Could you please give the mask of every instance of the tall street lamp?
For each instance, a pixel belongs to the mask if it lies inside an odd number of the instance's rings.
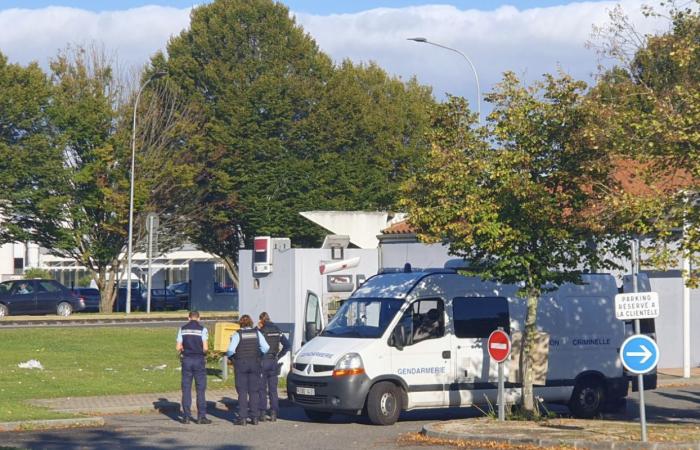
[[[134,190],[135,155],[136,147],[136,121],[138,104],[142,92],[151,81],[161,78],[167,74],[165,71],[158,71],[151,75],[139,88],[135,102],[133,112],[132,138],[131,142],[132,146],[131,160],[130,181],[129,219],[128,224],[128,242],[127,265],[127,283],[125,311],[128,315],[131,311],[131,290],[132,254],[133,228]]]
[[[475,67],[471,60],[467,55],[462,52],[458,50],[438,43],[432,42],[423,37],[416,37],[412,38],[408,38],[407,40],[428,44],[448,50],[456,53],[460,55],[467,61],[471,68],[474,74],[476,82],[477,92],[477,108],[479,124],[481,121],[481,112],[480,101],[481,95],[478,75]]]

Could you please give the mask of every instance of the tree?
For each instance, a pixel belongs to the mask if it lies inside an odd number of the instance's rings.
[[[690,6],[680,8],[673,2],[669,2],[667,11],[670,27],[669,32],[648,36],[640,35],[620,9],[613,10],[609,26],[598,28],[596,35],[599,50],[603,55],[615,58],[616,66],[603,72],[591,96],[599,113],[600,120],[591,124],[600,131],[600,144],[620,159],[630,161],[634,166],[638,185],[643,185],[641,191],[619,190],[613,193],[610,204],[616,205],[620,223],[634,234],[654,237],[648,250],[655,262],[665,266],[681,253],[697,262],[700,246],[700,206],[693,199],[698,195],[700,178],[700,15],[697,9]],[[698,273],[692,273],[690,283],[698,284]],[[644,13],[656,16],[661,15],[648,7]],[[681,236],[678,231],[685,227]]]
[[[462,99],[453,98],[437,108],[432,139],[433,146],[426,167],[404,186],[404,201],[411,223],[425,241],[448,241],[451,253],[466,259],[470,273],[489,280],[521,285],[520,294],[528,301],[522,345],[523,408],[534,414],[533,377],[534,337],[536,330],[538,300],[542,293],[566,282],[580,282],[580,274],[587,266],[603,267],[611,263],[599,256],[607,250],[617,250],[615,236],[607,236],[607,227],[595,221],[595,209],[603,197],[600,187],[608,185],[609,167],[605,152],[590,145],[592,137],[585,128],[593,112],[585,103],[585,84],[564,75],[557,77],[546,75],[543,80],[527,88],[511,73],[506,73],[503,80],[486,99],[495,106],[488,118],[489,128],[474,128],[475,119]]]
[[[222,257],[235,279],[237,252],[244,242],[251,243],[254,235],[288,236],[297,245],[318,245],[323,231],[298,215],[300,211],[323,208],[344,209],[375,209],[392,207],[396,201],[396,184],[411,168],[413,158],[426,148],[421,138],[427,122],[426,106],[433,102],[429,90],[412,82],[406,84],[390,77],[376,65],[356,66],[346,61],[336,69],[329,58],[290,16],[287,7],[271,0],[218,0],[193,9],[190,28],[168,42],[167,55],[157,54],[151,62],[154,67],[167,69],[173,82],[204,111],[206,122],[199,152],[208,159],[200,186],[207,211],[196,224],[192,240],[204,249]]]
[[[16,115],[8,117],[8,124],[16,129],[0,142],[0,214],[5,218],[0,234],[3,242],[32,240],[58,256],[70,258],[88,269],[101,292],[101,311],[111,311],[116,295],[115,285],[125,254],[128,223],[132,94],[114,73],[103,52],[95,47],[75,47],[62,52],[52,62],[50,83],[33,65],[25,69],[10,67],[10,85],[21,85],[24,79],[31,80],[27,91],[2,90],[0,98],[12,105],[25,98],[36,98],[40,101],[22,108],[33,115],[31,120]],[[137,213],[147,206],[158,212],[167,213],[176,207],[184,210],[181,197],[163,195],[164,190],[190,186],[199,172],[189,160],[187,146],[190,129],[187,110],[174,101],[175,96],[158,91],[146,102],[139,132],[140,153],[135,202]],[[164,149],[168,150],[167,159],[162,159]]]

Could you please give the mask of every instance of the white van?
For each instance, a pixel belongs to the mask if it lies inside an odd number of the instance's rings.
[[[364,410],[374,424],[392,425],[403,410],[463,406],[495,401],[497,396],[497,364],[491,361],[486,348],[486,341],[490,333],[499,327],[509,332],[524,330],[525,301],[516,296],[516,286],[492,283],[460,275],[452,269],[428,271],[383,273],[370,278],[344,303],[325,329],[296,352],[287,381],[288,398],[304,409],[308,417],[317,421],[327,420],[334,413],[361,414]],[[548,363],[544,385],[535,385],[535,394],[546,401],[566,403],[578,417],[592,417],[598,414],[606,400],[623,400],[627,395],[629,381],[618,358],[618,350],[626,334],[625,324],[614,317],[614,297],[618,292],[614,278],[610,274],[583,275],[583,285],[566,284],[540,298],[537,322],[540,330],[549,334]],[[520,383],[506,382],[506,403],[517,403],[521,394]]]

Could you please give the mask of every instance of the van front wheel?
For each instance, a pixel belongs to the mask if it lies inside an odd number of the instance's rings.
[[[595,379],[588,378],[578,381],[573,391],[572,396],[569,402],[569,407],[574,416],[584,419],[589,419],[595,417],[600,413],[604,403],[604,388],[601,382]]]
[[[401,401],[401,396],[398,387],[392,383],[388,382],[380,382],[373,386],[368,394],[367,403],[367,413],[371,422],[376,425],[393,425],[398,419],[402,408]]]

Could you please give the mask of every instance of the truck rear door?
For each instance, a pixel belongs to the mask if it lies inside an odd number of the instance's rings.
[[[454,297],[452,304],[454,333],[452,347],[454,351],[454,378],[449,387],[448,399],[450,406],[468,406],[474,403],[484,403],[486,396],[494,405],[497,398],[498,364],[491,361],[487,347],[487,341],[490,334],[501,326],[506,333],[510,334],[510,323],[507,299],[503,297]],[[506,379],[509,374],[505,373]]]

